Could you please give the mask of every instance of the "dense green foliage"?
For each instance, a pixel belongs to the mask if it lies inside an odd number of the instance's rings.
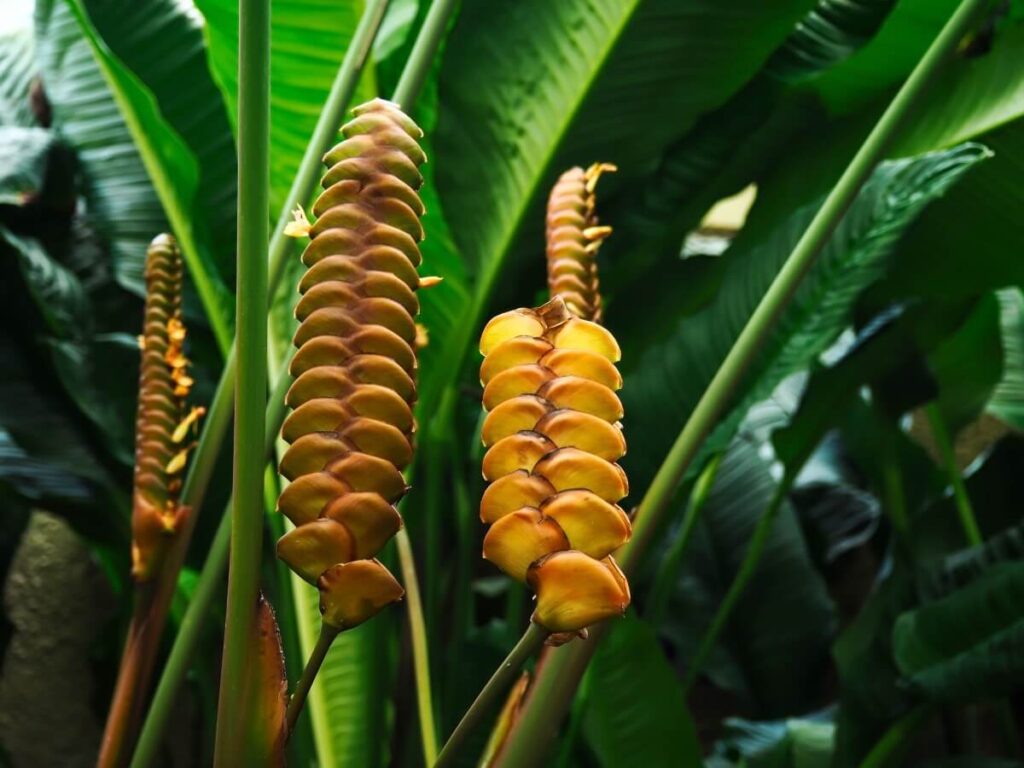
[[[573,766],[683,765],[703,757],[706,766],[858,766],[887,738],[896,742],[893,765],[1019,765],[1024,717],[1024,542],[1020,516],[1024,447],[1024,1],[1005,0],[962,46],[836,229],[673,501],[672,518],[632,581],[633,608],[612,627],[583,680],[550,765]],[[620,171],[602,182],[597,212],[615,230],[600,253],[607,324],[621,342],[631,495],[624,506],[638,501],[723,358],[846,163],[957,4],[954,0],[558,0],[464,0],[412,112],[425,136],[423,273],[445,279],[420,295],[429,344],[421,353],[413,489],[402,508],[420,573],[439,735],[446,736],[526,626],[528,595],[481,558],[480,397],[475,339],[490,313],[543,300],[543,202],[552,183],[568,165],[613,161]],[[129,507],[144,251],[153,234],[172,230],[182,244],[196,403],[209,404],[234,330],[237,4],[223,0],[36,0],[34,20],[0,39],[0,577],[17,586],[33,573],[17,551],[37,509],[60,515],[89,548],[106,595],[80,695],[88,717],[58,744],[65,764],[89,764],[95,753],[131,609]],[[416,694],[405,613],[396,607],[334,642],[289,750],[292,765],[421,765]],[[364,5],[360,0],[273,0],[269,219],[275,221]],[[224,602],[218,596],[167,742],[167,765],[208,764],[212,750]],[[276,563],[267,545],[262,586],[280,625],[290,681],[295,681],[320,629],[315,594]],[[430,3],[393,0],[355,99],[390,97]],[[40,724],[51,691],[11,689],[11,665],[55,664],[43,653],[5,656],[0,689],[0,741],[18,765],[29,762],[17,712],[32,713],[36,728],[69,729],[56,715]],[[691,686],[690,663],[743,558],[758,522],[776,494],[782,494],[755,575]],[[222,456],[202,510],[167,632],[169,646],[231,489],[229,457]],[[271,382],[294,332],[298,248],[269,315]],[[702,220],[714,203],[754,184],[757,197],[740,221]],[[0,651],[14,647],[26,591],[8,588],[0,628]],[[715,456],[707,499],[684,516],[695,479]],[[470,766],[488,738],[481,731],[461,759]],[[973,542],[962,521],[974,517],[984,542]],[[267,536],[280,534],[281,518],[268,510]]]

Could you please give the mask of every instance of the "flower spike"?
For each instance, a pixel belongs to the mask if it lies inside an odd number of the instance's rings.
[[[407,489],[401,471],[412,459],[414,423],[412,409],[416,396],[416,350],[427,339],[414,320],[419,312],[418,289],[437,283],[437,279],[419,277],[422,204],[417,191],[422,183],[419,167],[427,160],[417,141],[423,133],[394,103],[376,99],[355,109],[353,119],[341,128],[343,140],[326,154],[323,190],[312,209],[316,222],[304,228],[311,239],[301,258],[308,269],[299,284],[298,327],[294,341],[298,350],[289,369],[295,380],[285,399],[292,410],[282,429],[282,438],[290,444],[281,461],[280,472],[291,481],[279,498],[278,509],[297,526],[278,541],[277,553],[298,575],[318,587],[323,624],[336,630],[355,627],[404,595],[401,586],[375,556],[403,525],[395,505]]]

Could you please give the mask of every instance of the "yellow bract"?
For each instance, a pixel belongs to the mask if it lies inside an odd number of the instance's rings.
[[[553,632],[575,632],[597,622],[623,614],[630,603],[630,594],[627,579],[611,557],[599,560],[577,551],[554,552],[531,565],[526,579],[538,598],[533,620]]]
[[[614,365],[621,353],[613,336],[600,325],[573,315],[577,308],[559,295],[543,307],[506,312],[493,319],[484,330],[480,346],[485,355],[481,370],[484,408],[488,410],[480,436],[487,449],[482,462],[483,477],[491,483],[481,498],[480,518],[491,525],[484,539],[484,557],[515,579],[544,585],[543,611],[540,596],[534,619],[554,632],[577,632],[595,621],[623,611],[629,600],[625,581],[617,582],[615,562],[602,560],[628,540],[632,529],[627,515],[616,503],[628,493],[627,477],[616,462],[627,451],[621,425],[622,405],[615,392],[623,382]],[[541,570],[558,555],[570,558]],[[575,574],[581,581],[576,586],[562,582]],[[572,218],[563,212],[561,223]]]

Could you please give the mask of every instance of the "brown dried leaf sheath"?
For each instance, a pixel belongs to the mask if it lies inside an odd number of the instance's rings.
[[[289,445],[279,470],[291,482],[279,498],[279,508],[297,527],[278,542],[278,554],[293,570],[320,588],[323,621],[340,629],[357,625],[403,594],[392,575],[374,557],[402,524],[394,505],[406,490],[401,471],[411,460],[415,385],[418,300],[422,204],[417,191],[423,181],[418,168],[427,160],[417,142],[423,133],[396,105],[377,99],[355,109],[354,119],[342,127],[343,141],[325,155],[324,189],[312,209],[317,219],[310,229],[311,240],[301,257],[308,268],[298,287],[303,296],[297,306],[296,354],[290,370],[295,379],[286,399],[292,410],[281,431]]]
[[[186,511],[177,504],[188,447],[188,429],[203,411],[199,408],[186,415],[186,399],[192,384],[183,350],[185,331],[181,316],[182,261],[174,237],[164,234],[154,239],[147,252],[145,274],[147,289],[141,355],[139,396],[137,412],[132,527],[132,570],[136,579],[142,581],[150,578]]]
[[[548,202],[546,223],[547,261],[548,284],[551,297],[561,297],[571,313],[585,319],[600,322],[602,313],[596,257],[600,244],[611,232],[611,227],[599,226],[595,211],[596,201],[594,189],[602,173],[616,170],[614,166],[606,163],[595,163],[585,170],[576,166],[563,173],[552,189]]]
[[[616,462],[627,450],[619,421],[623,411],[615,391],[622,383],[614,364],[621,354],[612,334],[596,323],[580,318],[559,294],[541,308],[509,311],[492,319],[481,336],[483,399],[488,412],[481,434],[488,449],[483,460],[483,475],[490,483],[481,500],[481,518],[492,525],[484,538],[484,556],[514,578],[528,582],[539,597],[533,619],[555,633],[576,632],[601,619],[622,613],[629,604],[628,584],[610,555],[631,536],[630,519],[616,503],[629,493],[625,474]]]

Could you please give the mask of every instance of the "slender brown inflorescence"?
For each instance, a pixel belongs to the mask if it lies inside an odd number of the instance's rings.
[[[152,577],[173,535],[188,512],[177,503],[188,453],[191,447],[187,439],[205,409],[194,408],[186,413],[186,400],[192,385],[183,348],[186,333],[181,314],[182,260],[174,237],[164,234],[153,239],[147,252],[145,275],[147,289],[143,333],[140,337],[142,353],[136,427],[136,441],[132,519],[132,574],[139,581],[147,581]]]
[[[604,618],[623,613],[629,602],[628,583],[610,554],[629,539],[631,528],[627,515],[616,503],[628,494],[627,478],[617,461],[627,450],[621,428],[622,406],[615,392],[623,382],[614,364],[620,359],[619,347],[610,332],[594,322],[575,317],[561,296],[537,309],[520,309],[500,314],[489,322],[481,336],[483,401],[487,413],[481,436],[488,449],[483,460],[483,475],[490,483],[481,500],[481,520],[492,525],[484,538],[484,556],[514,578],[528,583],[538,595],[533,620],[553,633],[575,633]]]
[[[608,163],[595,163],[585,170],[578,167],[571,168],[562,174],[552,189],[548,202],[546,224],[548,286],[551,298],[561,297],[571,313],[584,319],[600,322],[602,314],[596,255],[604,239],[611,234],[611,227],[599,225],[595,210],[596,206],[595,188],[602,174],[615,171],[617,167]]]
[[[286,398],[292,412],[282,427],[282,437],[290,444],[279,470],[291,482],[279,498],[279,509],[297,526],[278,541],[277,553],[299,576],[319,587],[324,624],[337,630],[356,626],[402,596],[404,590],[375,556],[403,524],[394,505],[408,489],[401,471],[412,460],[414,421],[418,300],[422,204],[417,192],[423,180],[418,167],[427,160],[417,142],[423,132],[394,104],[378,99],[354,109],[354,119],[341,128],[344,140],[324,156],[329,169],[321,182],[324,190],[312,209],[318,218],[309,231],[311,240],[302,257],[308,269],[298,286],[302,296],[295,311],[300,324],[293,341],[298,349],[289,371],[296,378]]]

